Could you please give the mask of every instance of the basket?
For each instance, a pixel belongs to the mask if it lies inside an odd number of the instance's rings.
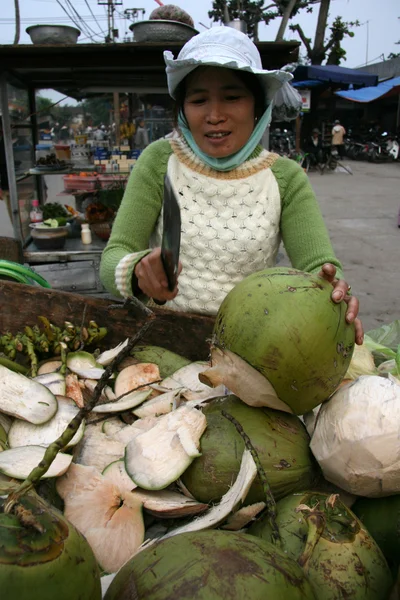
[[[105,222],[101,223],[90,223],[90,228],[93,233],[99,238],[104,241],[108,240],[110,236],[112,227],[112,222]]]

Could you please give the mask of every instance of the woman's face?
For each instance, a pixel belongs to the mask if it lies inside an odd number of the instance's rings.
[[[201,67],[192,72],[187,79],[184,103],[184,112],[189,128],[198,147],[209,156],[216,158],[226,157],[240,150],[246,143],[254,129],[255,119],[254,109],[255,103],[253,95],[243,83],[233,70],[216,67]]]

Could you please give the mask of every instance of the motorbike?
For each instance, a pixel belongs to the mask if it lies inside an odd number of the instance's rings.
[[[371,142],[369,152],[369,158],[370,162],[394,161],[398,159],[400,150],[398,139],[387,132],[383,132],[380,140]]]

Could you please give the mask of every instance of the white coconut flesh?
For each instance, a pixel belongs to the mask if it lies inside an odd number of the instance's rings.
[[[126,427],[125,423],[121,421],[119,417],[111,417],[102,423],[102,424],[101,428],[102,432],[111,437],[116,433]]]
[[[224,529],[232,531],[239,531],[251,523],[267,505],[263,502],[259,502],[254,504],[243,507],[238,510],[229,516],[226,523],[221,526],[221,529]]]
[[[302,419],[305,426],[310,437],[312,437],[315,427],[318,416],[320,410],[322,405],[318,405],[318,406],[303,415],[302,414]]]
[[[72,373],[66,375],[65,381],[66,383],[66,390],[65,395],[73,400],[79,408],[83,408],[84,404],[84,400],[82,390],[77,375]]]
[[[143,389],[150,384],[159,381],[161,378],[158,366],[152,363],[138,363],[122,369],[115,379],[114,391],[117,397],[122,396],[139,388]]]
[[[109,350],[105,351],[98,356],[96,362],[102,366],[106,366],[110,364],[114,359],[126,346],[128,344],[129,338],[126,338],[126,340],[115,347]]]
[[[21,374],[16,373],[1,365],[0,366],[0,411],[8,415],[36,424],[44,423],[53,417],[57,410],[57,401],[53,393],[43,385],[28,378]]]
[[[31,379],[47,387],[54,395],[59,395],[64,396],[66,392],[66,385],[65,378],[62,374],[55,372],[48,373],[39,375]]]
[[[188,498],[182,494],[168,490],[150,491],[137,488],[133,492],[142,502],[144,508],[151,514],[163,518],[175,518],[193,516],[201,513],[208,509],[208,505],[199,502],[193,499]]]
[[[80,442],[76,447],[74,453],[74,463],[82,465],[94,467],[101,473],[110,463],[124,458],[125,446],[126,445],[103,433],[101,429],[94,426],[87,426],[84,436]]]
[[[237,478],[232,486],[229,490],[222,498],[219,504],[213,507],[198,518],[185,525],[168,532],[161,540],[183,533],[197,531],[214,528],[226,520],[229,515],[244,501],[254,480],[257,475],[257,468],[250,452],[246,449],[243,454],[240,469]]]
[[[129,475],[139,487],[150,490],[158,490],[166,487],[181,476],[193,460],[194,446],[198,454],[200,439],[207,425],[206,418],[201,412],[194,408],[189,408],[183,405],[176,410],[169,414],[158,417],[157,422],[150,430],[139,434],[127,445],[125,452],[125,466]],[[181,439],[191,438],[190,456],[182,444]],[[187,434],[183,433],[184,428],[188,429]],[[189,447],[188,441],[185,446]]]
[[[160,417],[146,417],[142,419],[139,419],[132,424],[124,426],[124,428],[119,431],[114,433],[112,437],[123,444],[125,446],[131,442],[137,435],[149,430],[154,427]]]
[[[225,394],[225,389],[224,385],[220,385],[215,389],[206,382],[200,380],[199,375],[210,367],[210,363],[205,361],[197,361],[184,366],[179,369],[169,377],[162,381],[162,387],[172,389],[176,389],[181,387],[185,388],[182,394],[186,400],[202,400],[211,399]]]
[[[378,497],[400,493],[400,455],[399,450],[400,428],[400,385],[393,379],[366,375],[360,377],[352,383],[341,388],[326,402],[322,405],[311,441],[310,447],[322,470],[325,478],[349,493],[363,496]]]
[[[240,357],[231,351],[213,347],[211,353],[211,361],[212,367],[199,375],[200,380],[209,385],[215,387],[223,384],[234,394],[247,404],[256,407],[267,407],[289,413],[293,413],[292,409],[278,397],[271,383],[260,373]]]
[[[54,360],[52,359],[45,362],[39,366],[37,374],[39,375],[56,372],[57,371],[61,368],[62,364],[63,363],[59,360]]]
[[[100,566],[108,573],[116,572],[135,552],[140,546],[144,539],[144,526],[142,514],[142,504],[139,498],[133,494],[120,489],[100,474],[97,470],[73,464],[64,477],[57,482],[57,491],[64,501],[64,515],[86,538],[92,549]]]
[[[47,449],[41,446],[31,445],[6,450],[0,453],[0,472],[17,479],[26,479],[30,473],[40,462],[43,458]],[[64,474],[68,470],[73,456],[59,452],[48,470],[43,476],[45,478],[58,477]]]
[[[10,448],[33,445],[38,445],[47,447],[59,437],[60,437],[67,427],[70,422],[77,414],[79,410],[73,400],[62,396],[57,396],[58,408],[57,412],[52,419],[41,425],[36,425],[17,419],[13,423],[8,434],[8,441]],[[85,423],[83,420],[77,432],[67,446],[68,447],[76,445],[82,438],[84,433]]]
[[[114,413],[129,410],[137,406],[143,402],[148,398],[151,393],[150,388],[145,390],[139,390],[132,392],[128,393],[121,398],[115,401],[108,403],[98,405],[94,407],[92,412],[99,413]]]
[[[83,379],[89,379],[100,380],[103,375],[105,370],[103,368],[97,367],[92,367],[94,368],[82,369],[75,368],[73,372],[80,378]]]
[[[112,390],[109,386],[105,386],[101,392],[100,396],[98,401],[101,403],[105,403],[116,399],[116,398]],[[83,391],[83,395],[85,392],[89,392],[90,398],[94,392],[96,387],[98,384],[98,380],[92,379],[84,379],[83,382],[84,386]]]
[[[67,357],[67,361],[66,361],[68,369],[73,372],[88,370],[96,367],[96,361],[95,357],[91,354],[85,351],[78,351],[76,352],[70,352]]]
[[[183,388],[178,388],[178,389],[169,391],[161,394],[151,399],[146,401],[133,411],[133,414],[140,418],[144,418],[150,416],[157,416],[166,414],[177,408],[179,405],[179,399]]]
[[[125,464],[123,459],[110,463],[103,471],[102,475],[108,480],[119,488],[120,490],[131,491],[137,487],[136,485],[129,476],[125,468]]]

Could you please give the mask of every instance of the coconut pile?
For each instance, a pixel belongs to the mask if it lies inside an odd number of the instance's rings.
[[[394,587],[400,560],[400,352],[397,348],[398,322],[367,335],[363,346],[354,348],[354,327],[346,324],[343,307],[330,301],[331,286],[317,276],[288,269],[269,269],[246,278],[229,293],[217,314],[209,361],[192,362],[159,346],[130,346],[130,338],[107,351],[66,349],[22,373],[19,363],[0,359],[0,589],[9,589],[9,598],[47,600],[42,589],[47,588],[50,598],[100,599],[100,573],[105,600],[121,598],[172,599],[187,586],[187,598],[262,598],[269,597],[384,600]],[[57,522],[57,533],[67,528],[85,549],[86,573],[78,587],[61,592],[55,586],[54,557],[28,562],[26,547],[37,547]],[[14,541],[20,552],[6,550],[7,562],[2,562],[3,548],[10,546],[9,527],[22,528],[24,544]],[[73,586],[66,566],[58,576]],[[52,525],[41,522],[48,513]],[[90,590],[81,582],[91,580]],[[260,574],[255,583],[254,568]]]

